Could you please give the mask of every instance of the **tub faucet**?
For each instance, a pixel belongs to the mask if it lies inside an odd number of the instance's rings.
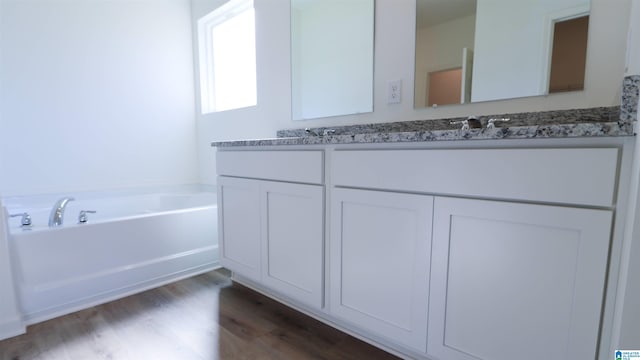
[[[21,226],[24,230],[24,228],[28,228],[32,226],[32,221],[31,217],[28,213],[24,212],[25,213],[11,214],[10,213],[10,217],[21,217]]]
[[[63,225],[64,213],[65,209],[69,201],[76,200],[72,197],[65,197],[58,200],[54,205],[51,211],[49,221],[49,227],[54,227]]]

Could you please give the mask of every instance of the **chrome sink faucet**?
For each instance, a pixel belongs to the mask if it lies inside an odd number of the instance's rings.
[[[496,128],[495,123],[496,122],[506,122],[510,121],[510,118],[492,118],[488,120],[488,123],[486,127],[488,129],[492,129]]]
[[[310,128],[305,128],[305,133],[312,136],[315,136],[319,137],[332,135],[336,133],[336,130],[334,129],[327,128],[325,129],[321,132],[318,131],[320,130],[314,130]]]
[[[63,224],[64,216],[64,212],[67,205],[69,201],[76,200],[72,197],[65,197],[56,201],[51,211],[48,225],[51,227],[61,226]]]

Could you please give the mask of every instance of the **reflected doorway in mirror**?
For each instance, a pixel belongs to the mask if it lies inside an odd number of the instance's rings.
[[[432,86],[428,81],[429,73],[463,67],[468,59],[473,71],[468,72],[470,79],[462,81],[461,98],[459,102],[451,101],[449,104],[500,100],[536,96],[543,96],[559,92],[584,90],[585,67],[587,52],[587,38],[589,17],[591,9],[590,0],[544,0],[524,1],[502,0],[416,0],[416,29],[414,103],[415,108],[434,106],[428,101]],[[573,22],[582,22],[579,32],[563,29]],[[465,47],[473,51],[465,60],[460,54]],[[437,105],[446,105],[440,101]]]
[[[462,69],[461,67],[452,69],[432,72],[428,74],[428,94],[427,105],[431,107],[437,105],[457,104],[461,103],[461,91]]]
[[[589,15],[576,18],[557,22],[554,25],[553,47],[552,51],[551,64],[549,87],[549,93],[584,90],[584,79],[586,63],[587,44]]]

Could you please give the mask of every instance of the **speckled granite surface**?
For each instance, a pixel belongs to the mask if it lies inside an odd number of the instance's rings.
[[[510,122],[502,123],[496,123],[496,127],[521,127],[545,125],[611,122],[619,122],[620,112],[620,107],[600,107],[596,108],[583,109],[505,114],[497,114],[477,117],[485,128],[489,118],[509,118]],[[335,130],[334,135],[400,132],[445,130],[455,130],[460,129],[460,125],[454,125],[450,123],[465,120],[465,118],[451,118],[432,120],[424,120],[371,124],[344,126],[325,128],[312,128],[311,130],[317,133],[321,133],[327,129]],[[304,129],[293,129],[291,130],[281,130],[277,132],[277,137],[295,137],[308,136]]]
[[[252,139],[231,141],[211,142],[212,146],[221,147],[252,146],[291,145],[328,144],[373,143],[438,141],[447,140],[502,139],[554,138],[616,136],[627,136],[632,135],[632,126],[628,124],[620,124],[616,122],[609,122],[605,123],[545,125],[538,125],[489,129],[451,130],[434,130],[395,132],[350,134],[335,135],[320,137],[313,136],[303,137],[289,137],[266,139]]]
[[[640,96],[640,75],[626,76],[623,81],[623,85],[622,98],[620,110],[620,121],[629,122],[637,121],[638,104]]]
[[[326,136],[309,136],[304,129],[283,130],[277,132],[278,138],[266,139],[255,139],[214,142],[210,145],[218,147],[286,145],[325,144],[376,143],[401,142],[415,142],[453,140],[492,139],[560,138],[577,137],[625,136],[633,135],[633,125],[631,121],[621,119],[620,107],[601,107],[597,108],[494,115],[478,117],[484,128],[460,130],[460,125],[452,125],[451,122],[460,121],[466,118],[456,118],[359,125],[311,129],[316,133],[322,134],[324,130],[333,129],[336,133]],[[497,123],[494,129],[485,128],[489,118],[510,118],[509,122]]]

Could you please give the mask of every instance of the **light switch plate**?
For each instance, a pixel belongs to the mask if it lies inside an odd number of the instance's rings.
[[[388,104],[396,104],[401,103],[402,81],[403,80],[397,80],[393,81],[388,82]]]

